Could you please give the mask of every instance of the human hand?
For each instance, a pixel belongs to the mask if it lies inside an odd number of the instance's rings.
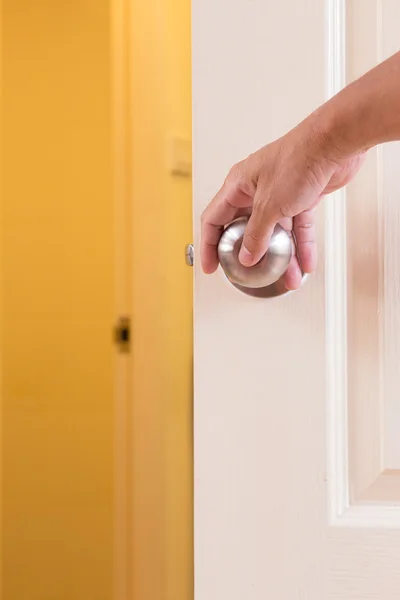
[[[285,274],[285,286],[291,291],[301,286],[302,272],[311,273],[316,269],[317,255],[314,209],[323,196],[336,190],[348,183],[358,171],[364,159],[364,153],[346,157],[339,156],[337,150],[326,136],[318,135],[309,118],[277,141],[262,148],[232,168],[222,187],[202,215],[201,262],[205,273],[213,273],[218,267],[218,243],[225,226],[238,217],[246,215],[250,217],[245,232],[239,259],[244,266],[252,266],[260,260],[267,250],[275,226],[278,222],[289,232],[294,234],[297,249]]]

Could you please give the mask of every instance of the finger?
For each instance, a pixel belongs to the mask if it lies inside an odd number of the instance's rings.
[[[293,228],[293,218],[291,217],[284,217],[278,221],[278,224],[283,228],[290,233],[292,233],[291,232]]]
[[[292,249],[292,257],[288,267],[284,275],[284,283],[286,288],[290,290],[296,289],[301,285],[302,275],[301,269],[296,255],[296,247],[293,236],[291,234],[293,227],[293,218],[286,217],[278,221],[280,225],[289,233],[291,237]]]
[[[296,240],[298,258],[303,272],[308,273],[315,271],[317,264],[317,245],[316,240],[315,213],[309,210],[301,213],[294,218],[293,228]]]
[[[268,210],[268,205],[261,205],[260,201],[257,201],[257,192],[254,201],[253,210],[245,230],[243,241],[239,254],[239,260],[245,266],[252,266],[258,262],[266,252],[275,226],[278,220]]]
[[[227,182],[226,182],[204,212],[202,217],[201,238],[201,246],[200,250],[201,258],[201,262],[204,272],[209,274],[214,272],[218,266],[218,255],[217,251],[218,245],[224,226],[242,214],[248,214],[250,208],[252,204],[252,198],[241,190]]]
[[[294,290],[298,289],[301,285],[302,279],[302,274],[300,266],[297,258],[295,254],[294,254],[284,275],[284,282],[286,289],[290,290]]]
[[[218,247],[219,241],[224,229],[224,226],[219,226],[213,225],[207,222],[203,222],[202,226],[201,245],[201,262],[203,270],[206,274],[212,274],[217,268],[219,263],[218,254]],[[228,219],[227,223],[228,223],[236,218],[243,216],[250,216],[251,212],[251,208],[237,209],[236,214]]]

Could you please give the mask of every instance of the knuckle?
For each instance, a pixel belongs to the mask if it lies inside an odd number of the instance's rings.
[[[301,244],[303,243],[310,244],[316,242],[314,233],[313,228],[303,227],[305,228],[297,228],[295,233],[297,242]]]
[[[231,184],[237,186],[242,179],[243,177],[242,171],[240,162],[238,163],[233,166],[230,170],[226,179],[226,183]]]
[[[286,210],[282,205],[277,205],[277,207],[276,211],[279,218],[280,219],[285,219],[290,218],[290,211]]]
[[[315,225],[313,215],[311,212],[307,211],[299,215],[298,215],[295,221],[295,232],[299,242],[302,243],[311,243],[315,241]]]
[[[246,232],[244,238],[247,243],[249,242],[253,244],[259,244],[261,241],[261,236],[256,232],[248,231],[250,232]]]
[[[241,161],[233,166],[230,170],[226,179],[226,184],[233,186],[237,189],[247,194],[250,194],[251,187],[247,173],[246,165],[246,161]]]
[[[313,226],[314,225],[310,222],[304,222],[306,223],[301,223],[297,225],[297,228],[301,230],[308,230],[312,228]]]
[[[201,229],[205,231],[207,230],[212,221],[211,214],[212,214],[208,206],[203,212],[201,215],[200,220]]]
[[[290,206],[282,202],[278,202],[280,203],[275,203],[274,210],[274,211],[278,219],[285,219],[292,218],[293,216],[293,211]]]
[[[264,194],[259,188],[253,202],[252,211],[253,218],[257,224],[266,221],[271,213],[272,205],[268,202],[269,197],[267,193]]]

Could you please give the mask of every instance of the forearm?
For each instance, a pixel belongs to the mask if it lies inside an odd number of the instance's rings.
[[[400,52],[399,52],[370,71],[359,79],[348,86],[314,113],[316,128],[321,129],[327,140],[343,157],[350,156],[384,142],[400,140]]]

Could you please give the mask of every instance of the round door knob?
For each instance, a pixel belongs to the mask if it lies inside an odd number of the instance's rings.
[[[290,262],[293,251],[293,247],[291,238],[287,231],[277,224],[273,233],[267,252],[257,264],[251,267],[246,267],[241,264],[238,257],[241,246],[246,225],[248,221],[247,217],[242,217],[231,223],[224,231],[220,239],[218,247],[218,255],[221,266],[230,282],[239,289],[249,295],[261,297],[270,297],[282,295],[288,293],[283,281],[283,276]]]

